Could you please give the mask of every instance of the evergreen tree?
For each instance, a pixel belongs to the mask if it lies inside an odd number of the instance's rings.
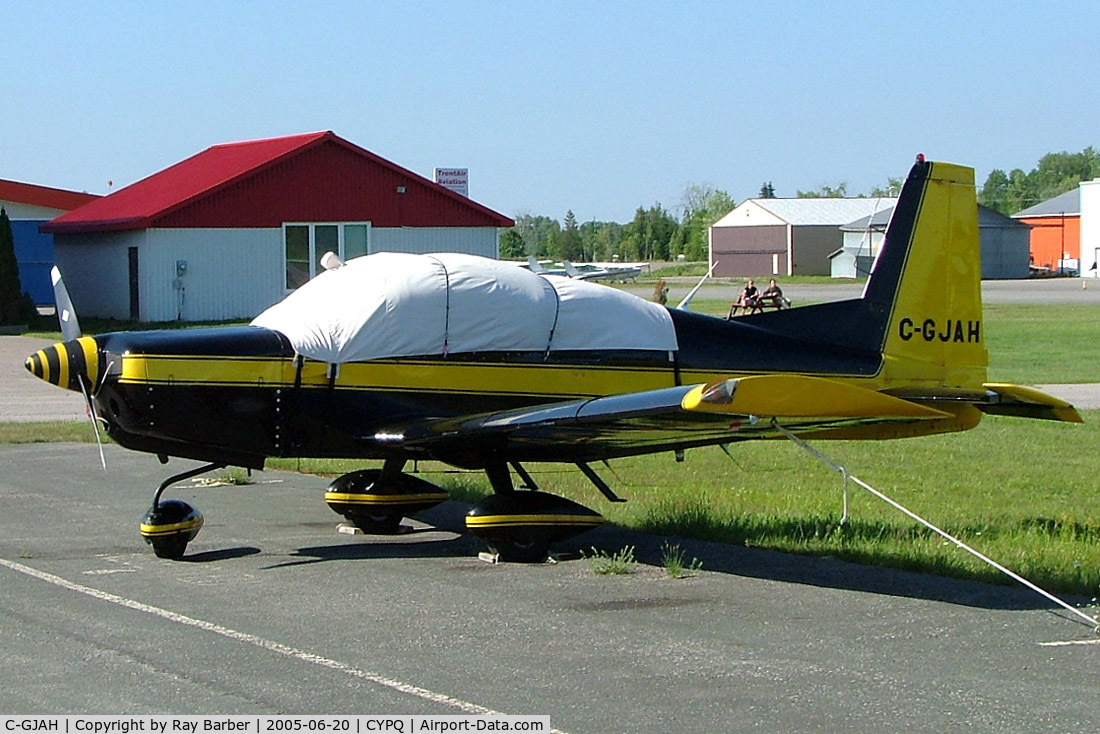
[[[582,239],[574,213],[569,209],[564,220],[561,235],[558,241],[559,252],[555,256],[562,260],[583,260],[584,256]]]
[[[4,208],[0,206],[0,324],[6,325],[27,323],[33,310],[30,300],[22,291],[14,248],[14,238],[9,216]]]
[[[771,181],[769,181],[762,184],[757,198],[768,199],[776,198],[776,193]]]

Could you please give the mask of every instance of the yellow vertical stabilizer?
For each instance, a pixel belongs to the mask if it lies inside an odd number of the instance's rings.
[[[910,174],[890,223],[880,261],[889,257],[900,270],[900,278],[890,300],[888,325],[884,344],[884,386],[922,385],[980,389],[986,378],[987,357],[981,301],[981,264],[974,170],[957,165],[919,161]]]

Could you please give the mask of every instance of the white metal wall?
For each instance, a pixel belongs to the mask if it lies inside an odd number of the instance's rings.
[[[129,319],[129,247],[138,247],[140,321],[200,321],[250,319],[285,296],[285,261],[282,229],[185,229],[55,235],[56,261],[62,272],[79,315]],[[495,228],[372,228],[369,252],[392,251],[416,253],[459,252],[495,258],[498,253],[498,234]],[[186,262],[186,273],[178,275],[177,262]]]
[[[493,258],[497,258],[499,250],[499,234],[495,228],[467,228],[451,227],[429,228],[371,228],[370,252],[401,252],[421,254],[436,252],[455,252]]]
[[[55,263],[62,274],[78,317],[82,315],[106,318],[129,319],[129,277],[128,248],[132,246],[140,247],[146,238],[144,231],[104,234],[54,234],[54,247]]]
[[[3,200],[0,205],[7,213],[10,220],[14,221],[25,220],[37,220],[48,221],[66,212],[66,210]]]
[[[283,246],[281,229],[154,229],[148,231],[148,240],[140,255],[142,321],[201,321],[239,319],[248,320],[283,297]],[[177,276],[178,261],[186,262],[186,273]]]
[[[1084,277],[1100,277],[1100,264],[1093,270],[1093,266],[1100,258],[1100,178],[1080,183],[1080,274]]]

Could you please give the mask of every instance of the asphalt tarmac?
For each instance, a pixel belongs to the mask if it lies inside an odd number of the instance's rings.
[[[16,714],[467,714],[471,713],[544,714],[564,732],[761,731],[1096,731],[1100,724],[1095,682],[1100,645],[1093,631],[1023,588],[994,586],[686,540],[673,540],[704,569],[686,580],[667,579],[659,561],[663,538],[601,528],[560,549],[566,557],[555,565],[492,565],[477,559],[478,545],[459,531],[466,506],[450,501],[408,523],[408,532],[391,538],[336,533],[337,517],[323,504],[324,479],[278,472],[257,473],[255,485],[204,487],[189,481],[167,490],[202,509],[207,523],[181,562],[157,560],[139,537],[137,526],[160,478],[194,465],[177,459],[164,468],[154,458],[107,445],[108,473],[101,471],[94,444],[0,445],[0,711]],[[630,576],[597,576],[576,552],[594,547],[610,552],[632,545],[642,563]]]

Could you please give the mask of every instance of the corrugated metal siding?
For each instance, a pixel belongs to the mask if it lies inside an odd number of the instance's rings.
[[[822,226],[795,226],[791,227],[793,265],[791,274],[802,275],[830,275],[829,255],[842,247],[844,239],[839,228],[832,225]]]
[[[124,319],[130,318],[128,247],[138,247],[140,320],[145,321],[193,321],[250,319],[285,296],[284,283],[285,269],[282,227],[261,229],[189,228],[55,235],[57,263],[61,268],[79,315]],[[371,228],[371,252],[386,251],[421,253],[450,251],[496,258],[498,247],[497,229],[480,227],[399,228]],[[175,288],[178,260],[187,261],[187,273],[179,278],[182,289]]]
[[[981,273],[983,279],[1017,279],[1029,277],[1029,244],[1030,238],[1028,230],[1022,227],[979,227],[979,233],[981,248]]]
[[[496,230],[481,227],[471,228],[446,227],[436,228],[386,228],[372,227],[370,247],[370,252],[401,252],[423,254],[437,252],[456,252],[494,258],[498,258],[498,235]]]
[[[1087,253],[1081,254],[1081,219],[1079,215],[1070,216],[1060,217],[1027,218],[1018,220],[1030,226],[1030,255],[1035,265],[1054,269],[1058,267],[1058,261],[1066,256],[1073,258],[1079,256],[1083,259],[1087,259]]]
[[[155,226],[159,228],[232,228],[275,227],[286,221],[314,222],[351,221],[370,221],[377,227],[496,227],[498,223],[494,218],[396,170],[386,168],[333,141],[312,148],[268,168],[263,169],[234,184],[157,219]],[[404,187],[406,193],[398,193],[399,187]]]
[[[143,232],[100,234],[55,234],[54,239],[54,251],[56,264],[62,274],[77,316],[129,319],[129,280],[128,247],[135,246],[141,248],[146,236]]]
[[[142,319],[148,321],[168,321],[180,318],[184,321],[197,321],[239,319],[248,320],[283,297],[283,249],[281,229],[197,229],[148,229],[148,239],[140,254]],[[174,288],[178,259],[187,261],[187,273],[179,278],[182,289]]]
[[[714,227],[711,231],[711,262],[718,262],[713,275],[720,277],[743,276],[758,276],[772,273],[774,256],[778,254],[780,274],[786,274],[787,227],[783,225],[768,225],[764,226]]]
[[[855,254],[846,250],[841,250],[832,257],[830,261],[830,274],[832,278],[855,278],[857,273],[857,258]]]
[[[771,212],[764,208],[755,200],[750,199],[743,202],[713,224],[711,228],[737,227],[750,227],[776,225],[785,225],[784,221]]]
[[[50,270],[54,263],[53,236],[39,232],[39,227],[45,220],[12,220],[11,225],[15,254],[20,282],[22,290],[30,295],[36,305],[54,304],[54,299]]]

